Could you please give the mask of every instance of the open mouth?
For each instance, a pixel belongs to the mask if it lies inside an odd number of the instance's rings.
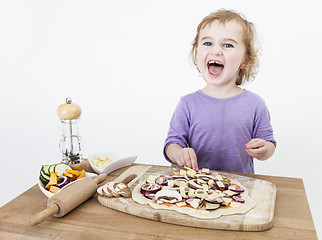
[[[223,71],[224,67],[223,63],[219,61],[215,60],[210,60],[207,65],[208,66],[208,70],[210,74],[214,75],[218,75]]]

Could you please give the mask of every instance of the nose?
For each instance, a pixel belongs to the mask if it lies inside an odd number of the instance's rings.
[[[222,48],[221,47],[217,45],[218,46],[214,46],[211,53],[216,56],[222,56],[223,52],[222,54]]]

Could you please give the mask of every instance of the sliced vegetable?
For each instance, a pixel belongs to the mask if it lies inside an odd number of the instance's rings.
[[[65,173],[67,172],[63,173],[63,177],[64,176],[71,178],[71,180],[76,180],[77,178],[77,176],[73,174],[69,173]]]
[[[50,179],[50,175],[47,175],[42,171],[41,170],[40,175],[41,177],[47,181],[47,183],[48,183]]]
[[[51,172],[55,172],[55,168],[56,164],[52,164],[52,166],[51,164],[48,170],[49,174],[49,176]]]
[[[189,198],[185,200],[185,201],[187,205],[192,207],[196,209],[197,208],[198,208],[202,206],[202,201],[198,198]]]
[[[223,199],[221,198],[219,198],[211,199],[207,197],[203,199],[205,200],[205,201],[209,203],[216,204],[222,204],[223,203]]]
[[[68,165],[64,163],[57,163],[59,164],[55,164],[54,171],[55,172],[57,172],[57,176],[62,176],[65,171],[66,173],[66,169],[72,170],[72,168]]]
[[[245,200],[237,196],[234,196],[233,195],[232,200],[239,203],[244,203],[245,201]]]
[[[201,179],[192,179],[190,180],[189,181],[189,186],[195,189],[203,189],[203,188],[202,184],[201,184],[196,181]]]
[[[185,179],[175,179],[174,182],[174,186],[180,186],[178,187],[183,186],[184,186],[184,187],[188,185],[188,181]]]
[[[228,189],[235,192],[241,193],[245,191],[244,189],[239,187],[235,185],[230,185]]]
[[[55,194],[61,189],[59,187],[55,186],[50,186],[49,191],[50,192],[54,194]]]
[[[154,199],[155,195],[156,194],[144,194],[144,196],[150,199]]]
[[[168,185],[168,178],[163,176],[159,176],[161,177],[156,178],[155,183],[159,184],[160,185],[164,186]]]
[[[195,192],[196,197],[200,198],[200,199],[208,197],[208,196],[207,192],[202,189],[197,189]]]
[[[164,189],[160,191],[159,191],[155,194],[155,198],[154,199],[158,201],[166,202],[171,203],[176,203],[182,200],[182,197],[177,191],[173,190]]]
[[[48,185],[56,185],[57,183],[57,173],[55,172],[51,172],[50,177],[50,179]]]
[[[85,170],[82,170],[81,173],[77,178],[77,180],[83,178],[85,175]]]
[[[42,173],[48,176],[50,176],[50,172],[49,169],[51,165],[43,165],[41,171],[42,172],[44,172]]]
[[[141,193],[144,194],[154,194],[161,190],[161,186],[155,183],[147,183],[141,186]]]
[[[70,183],[70,179],[68,177],[64,176],[60,176],[57,178],[57,182],[56,186],[60,188],[64,187],[65,186]]]
[[[76,175],[78,177],[81,173],[79,171],[70,169],[65,169],[65,172]]]
[[[219,208],[220,206],[220,204],[216,204],[207,202],[205,204],[206,210],[214,210]]]

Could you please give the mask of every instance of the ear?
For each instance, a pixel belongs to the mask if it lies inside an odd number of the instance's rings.
[[[240,69],[245,69],[247,67],[248,63],[248,59],[246,56],[245,58],[240,65]]]

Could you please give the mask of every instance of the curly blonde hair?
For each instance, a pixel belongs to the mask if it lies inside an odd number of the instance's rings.
[[[222,24],[235,20],[242,25],[244,32],[244,41],[246,48],[246,55],[247,63],[246,67],[240,70],[238,76],[236,80],[236,85],[241,85],[246,82],[254,79],[257,73],[258,66],[259,50],[256,44],[257,41],[255,28],[253,23],[246,20],[246,18],[240,13],[230,10],[221,9],[217,11],[210,14],[203,19],[199,24],[197,28],[197,33],[192,44],[192,51],[191,49],[192,59],[193,63],[197,66],[196,58],[200,31],[209,24],[210,24],[214,21],[218,21]]]

